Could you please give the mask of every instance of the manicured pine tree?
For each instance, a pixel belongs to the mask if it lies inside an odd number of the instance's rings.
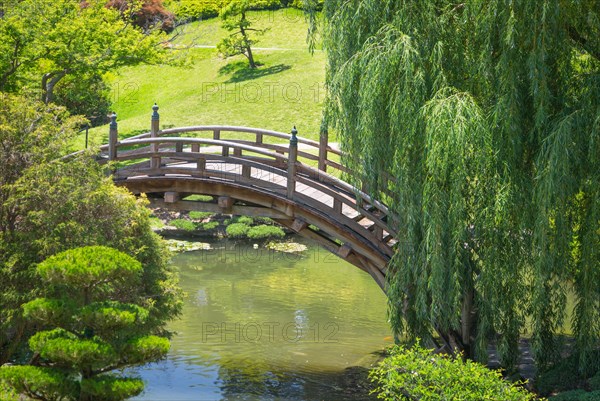
[[[253,7],[253,0],[229,0],[219,13],[223,23],[222,27],[231,32],[229,36],[225,37],[217,46],[220,53],[226,57],[238,55],[243,55],[248,59],[249,67],[253,69],[258,68],[252,51],[252,47],[257,41],[252,38],[253,34],[263,34],[267,29],[257,29],[251,27],[252,23],[247,17],[248,11]]]
[[[155,361],[165,356],[169,348],[169,339],[153,335],[146,324],[149,314],[137,287],[141,286],[142,266],[137,260],[112,248],[100,246],[91,246],[65,251],[49,258],[38,265],[36,270],[45,286],[43,291],[45,295],[23,305],[24,317],[39,326],[39,331],[29,339],[32,356],[28,365],[0,367],[0,380],[11,387],[17,392],[33,399],[85,401],[97,400],[110,401],[120,401],[139,394],[143,389],[143,382],[139,379],[123,377],[112,372],[119,369]]]

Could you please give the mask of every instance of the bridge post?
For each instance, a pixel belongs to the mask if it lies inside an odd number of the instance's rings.
[[[321,124],[320,130],[319,147],[319,151],[318,170],[326,172],[327,170],[327,165],[326,163],[328,155],[327,156],[328,138],[328,129],[324,119]]]
[[[116,160],[117,156],[118,129],[117,118],[117,114],[113,112],[110,116],[111,121],[109,127],[109,160]]]
[[[160,124],[160,117],[158,112],[159,108],[157,104],[155,103],[152,108],[153,111],[151,119],[151,138],[157,138],[158,136]],[[151,161],[151,169],[158,169],[161,163],[160,156],[152,156]],[[157,154],[159,150],[159,144],[154,142],[151,146],[151,151]]]
[[[297,130],[295,126],[294,126],[291,132],[292,136],[290,139],[288,159],[288,165],[287,188],[287,198],[292,199],[294,195],[296,184],[296,167],[298,147]]]

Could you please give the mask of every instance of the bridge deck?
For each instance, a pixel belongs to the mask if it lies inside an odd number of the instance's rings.
[[[254,186],[266,190],[285,196],[287,190],[288,180],[287,176],[276,174],[269,174],[267,178],[264,171],[250,166],[249,178],[255,180]],[[334,197],[316,188],[303,183],[296,184],[296,192],[314,200],[322,205],[330,208],[334,207]],[[170,176],[174,177],[183,176],[193,176],[192,172],[197,166],[193,163],[172,161],[164,165],[163,171],[165,176]],[[205,167],[207,171],[220,172],[227,176],[242,176],[243,165],[230,163],[207,163]],[[360,215],[356,209],[346,204],[342,204],[341,213],[349,218],[354,219]],[[136,173],[128,173],[126,168],[117,173],[116,178],[134,178]],[[373,223],[366,219],[360,219],[359,223],[365,227],[370,227]],[[133,171],[138,172],[140,167],[149,168],[151,162],[147,162],[143,165],[137,165]],[[182,169],[189,169],[191,174],[182,174]],[[348,197],[348,200],[354,202],[353,197]]]

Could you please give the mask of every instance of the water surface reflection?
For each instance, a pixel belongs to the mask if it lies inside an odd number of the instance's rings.
[[[262,248],[256,249],[250,244],[221,241],[213,244],[214,250],[188,252],[175,257],[173,262],[180,272],[181,285],[187,293],[182,320],[171,323],[171,329],[179,334],[173,338],[171,351],[167,360],[141,368],[136,371],[147,383],[145,393],[134,399],[149,401],[260,400],[286,401],[307,400],[357,400],[376,399],[367,395],[360,377],[376,358],[375,354],[387,346],[390,333],[386,319],[385,297],[369,275],[313,245],[302,256],[277,253]]]

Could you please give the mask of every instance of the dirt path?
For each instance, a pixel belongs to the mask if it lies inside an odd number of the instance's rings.
[[[265,51],[307,51],[307,48],[291,48],[269,47],[252,47],[252,50]],[[211,49],[215,49],[218,47],[214,45],[193,45],[189,46],[185,45],[171,45],[171,48],[190,48]],[[321,52],[324,50],[316,49],[315,48],[314,52]]]

